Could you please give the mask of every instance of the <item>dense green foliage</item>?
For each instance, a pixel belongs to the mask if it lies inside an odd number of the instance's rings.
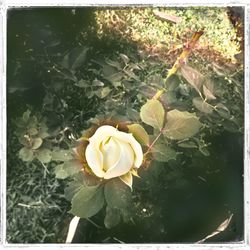
[[[189,38],[192,33],[199,30],[204,30],[205,34],[201,39],[200,43],[200,47],[206,50],[212,49],[212,51],[219,52],[221,56],[229,59],[234,60],[234,55],[240,52],[240,44],[241,38],[237,36],[236,31],[232,29],[232,25],[229,20],[226,14],[226,8],[191,7],[189,8],[132,8],[128,9],[124,8],[115,8],[110,10],[102,9],[96,12],[98,32],[99,37],[108,36],[111,32],[116,38],[117,35],[127,39],[135,41],[145,48],[152,49],[156,53],[169,53],[183,47],[184,42]],[[154,13],[156,11],[160,11],[168,15],[170,19],[165,21],[157,17]],[[177,19],[179,21],[170,21],[173,20]]]

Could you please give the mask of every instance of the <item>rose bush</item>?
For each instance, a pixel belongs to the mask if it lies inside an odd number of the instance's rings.
[[[120,177],[123,182],[132,187],[132,174],[136,175],[136,170],[142,165],[143,159],[143,152],[141,146],[131,133],[123,132],[112,126],[108,125],[105,125],[98,128],[92,137],[89,138],[89,143],[86,148],[85,155],[86,161],[91,170],[92,170],[93,174],[100,178],[109,179],[117,177]]]

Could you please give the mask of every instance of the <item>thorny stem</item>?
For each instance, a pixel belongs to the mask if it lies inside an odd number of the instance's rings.
[[[199,31],[194,33],[190,41],[185,48],[179,57],[178,57],[173,66],[168,72],[167,78],[166,79],[166,83],[170,76],[171,76],[174,74],[175,74],[182,64],[188,57],[198,41],[201,36],[202,36],[203,32],[204,31]],[[162,89],[158,91],[153,98],[154,99],[159,99],[159,98],[166,90],[167,89]]]

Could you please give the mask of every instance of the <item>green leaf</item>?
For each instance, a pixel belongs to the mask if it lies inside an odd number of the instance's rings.
[[[203,86],[203,92],[207,100],[212,100],[216,99],[216,98],[210,90],[204,85]]]
[[[30,143],[29,138],[30,137],[22,136],[18,138],[19,143],[23,145],[23,146],[30,147]]]
[[[31,112],[32,111],[28,110],[24,112],[22,117],[24,122],[27,123],[30,117]]]
[[[142,144],[147,145],[149,144],[149,136],[145,129],[140,125],[138,124],[132,124],[127,126],[129,130],[129,133],[132,133],[135,138],[138,142]]]
[[[213,111],[213,107],[212,107],[200,97],[194,97],[192,101],[194,106],[200,111],[207,114],[211,114]]]
[[[162,105],[159,100],[150,99],[141,107],[140,116],[142,121],[147,124],[157,129],[161,130],[163,126],[164,121],[165,113],[164,109]]]
[[[27,162],[31,162],[33,160],[34,156],[33,151],[31,149],[24,147],[19,151],[19,156],[23,161]]]
[[[77,173],[82,169],[82,164],[77,160],[71,160],[59,165],[55,168],[55,170],[56,178],[63,179],[64,179]]]
[[[188,141],[184,142],[178,143],[178,146],[184,148],[197,148],[197,146],[194,142],[190,141]]]
[[[94,215],[99,212],[102,208],[104,204],[104,199],[103,190],[102,186],[96,185],[98,186],[85,186],[80,189],[73,197],[72,202],[72,207],[70,211],[69,212],[76,216],[78,216],[82,218],[88,218]]]
[[[168,91],[168,92],[163,94],[160,98],[160,100],[161,100],[163,104],[170,105],[171,105],[177,102],[176,93],[173,91]]]
[[[181,111],[174,109],[176,110],[172,110],[167,113],[167,121],[166,125],[164,129],[164,135],[171,139],[176,140],[180,140],[192,137],[193,136],[197,133],[198,133],[201,126],[201,122],[200,124],[198,117],[193,113],[190,113],[186,111]]]
[[[68,175],[67,171],[64,166],[64,164],[59,164],[61,165],[57,165],[55,168],[55,172],[56,178],[60,179],[64,179],[68,177]]]
[[[89,86],[88,82],[85,80],[82,79],[78,81],[75,85],[81,88],[85,88]]]
[[[206,80],[206,81],[203,86],[203,92],[207,100],[213,100],[217,98],[214,95],[214,85],[212,81],[210,80]]]
[[[130,207],[131,206],[132,198],[131,192],[129,187],[120,180],[117,178],[116,178],[109,180],[105,185],[104,190],[105,198],[108,206],[113,207],[111,208],[125,209]]]
[[[203,81],[204,79],[203,75],[199,72],[191,67],[186,65],[183,65],[181,68],[181,72],[183,76],[192,87],[199,93],[200,93],[200,89]]]
[[[36,153],[36,155],[37,159],[43,163],[48,163],[50,162],[52,157],[52,153],[51,150],[47,149],[43,148],[45,149],[39,149]]]
[[[81,183],[77,181],[71,181],[67,187],[66,187],[64,191],[65,197],[68,201],[71,201],[73,197],[80,189],[84,184],[85,183]]]
[[[176,91],[176,90],[178,87],[181,81],[180,82],[179,76],[175,74],[176,75],[171,75],[166,81],[165,85],[167,86],[167,91]]]
[[[176,151],[164,144],[157,144],[153,146],[152,151],[154,159],[161,162],[168,162],[170,160],[175,160],[177,155]]]
[[[86,60],[87,52],[89,49],[86,47],[77,47],[73,49],[68,53],[64,56],[62,63],[61,63],[64,68],[69,69],[70,69],[74,70],[82,65]]]
[[[109,65],[116,68],[116,69],[121,70],[122,69],[121,65],[118,61],[114,61],[109,59],[106,59],[105,62]]]
[[[103,98],[107,97],[111,91],[112,90],[108,87],[103,87],[105,88],[100,88],[99,90],[95,91],[95,95],[102,99]]]
[[[228,119],[230,118],[230,112],[226,106],[221,103],[220,103],[216,105],[215,108],[216,112],[223,118]]]
[[[99,87],[103,87],[104,85],[104,83],[96,79],[92,81],[92,85],[90,86]]]
[[[119,54],[125,64],[128,64],[130,60],[127,55],[121,53]]]
[[[67,150],[57,149],[53,151],[52,154],[52,160],[57,161],[66,161],[74,159],[74,157],[71,150]]]
[[[32,149],[35,149],[33,150],[37,149],[42,145],[43,141],[40,137],[36,137],[38,138],[34,138],[32,141]]]
[[[160,88],[164,87],[164,80],[160,74],[156,74],[149,76],[147,79],[147,83],[150,85],[157,86],[155,87]]]
[[[38,130],[35,128],[29,128],[28,131],[29,135],[33,136],[38,134]]]
[[[106,213],[105,217],[104,222],[105,227],[108,229],[112,228],[119,224],[119,223],[121,219],[121,214],[119,209],[114,208],[107,206],[106,209]]]
[[[132,108],[127,108],[126,111],[127,115],[129,119],[129,120],[136,121],[140,120],[140,115],[138,111]]]

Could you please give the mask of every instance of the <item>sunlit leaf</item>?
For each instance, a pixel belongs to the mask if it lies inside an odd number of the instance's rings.
[[[97,87],[103,87],[104,85],[104,83],[96,79],[92,81],[92,85],[90,86]]]
[[[102,99],[103,98],[107,97],[111,91],[112,90],[108,87],[104,87],[102,88],[98,89],[100,90],[95,91],[95,95]]]
[[[74,157],[71,150],[55,149],[52,153],[52,160],[57,161],[67,161],[73,159],[74,159]]]
[[[80,162],[76,160],[69,160],[71,161],[67,161],[62,164],[58,165],[55,169],[56,178],[63,179],[64,179],[77,173],[82,169],[82,166]]]
[[[216,98],[210,90],[204,85],[203,86],[203,92],[207,100],[212,100],[216,99]]]
[[[165,113],[164,109],[161,103],[157,100],[152,99],[150,100],[149,100],[141,107],[140,116],[143,122],[157,129],[161,130],[163,126],[164,123]]]
[[[52,155],[52,154],[51,150],[47,149],[43,148],[45,149],[40,149],[36,152],[36,156],[38,160],[39,160],[43,163],[49,163],[51,161]]]
[[[154,159],[161,162],[167,162],[171,160],[175,160],[177,155],[176,151],[168,146],[164,144],[157,144],[152,147],[152,151]]]
[[[59,164],[61,165],[57,165],[55,168],[55,172],[56,178],[60,179],[64,179],[68,177],[68,175],[67,171],[64,166],[64,164]]]
[[[71,202],[72,206],[71,210],[69,212],[76,216],[78,216],[82,218],[88,218],[94,215],[99,212],[102,208],[104,204],[103,186],[85,186],[80,189],[73,197]]]
[[[146,145],[150,144],[149,143],[149,136],[145,129],[139,124],[132,124],[127,126],[129,130],[129,133],[132,133],[133,135],[139,143]]]
[[[213,111],[213,107],[203,100],[202,99],[201,97],[194,97],[192,101],[194,106],[200,111],[207,114],[211,114]]]
[[[32,149],[37,149],[41,146],[43,142],[42,138],[38,137],[36,139],[35,137],[32,141]]]
[[[210,79],[206,79],[203,86],[203,92],[206,98],[206,99],[211,100],[215,100],[216,98],[215,93],[216,93],[214,85],[214,82]]]
[[[130,60],[127,55],[120,53],[122,54],[119,54],[122,59],[126,65],[127,64],[128,64]]]
[[[157,10],[153,10],[153,13],[160,19],[165,21],[169,21],[175,23],[180,23],[182,20],[182,18],[178,16],[174,15],[170,15],[164,12],[159,11]]]
[[[178,140],[180,140],[188,138],[193,136],[197,133],[198,133],[201,126],[201,122],[200,124],[198,117],[193,113],[190,113],[186,111],[181,111],[174,109],[176,110],[172,110],[167,113],[167,120],[166,125],[164,129],[164,135],[171,139]]]
[[[19,151],[19,156],[23,161],[28,162],[33,160],[34,156],[33,151],[31,149],[24,147]]]

